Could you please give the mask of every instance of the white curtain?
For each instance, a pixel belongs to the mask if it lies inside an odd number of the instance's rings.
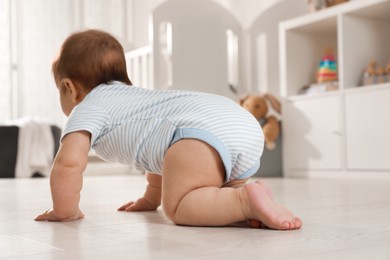
[[[97,28],[105,30],[116,36],[124,45],[128,44],[129,35],[128,20],[126,14],[129,10],[131,0],[73,0],[69,1],[57,0],[0,0],[0,50],[1,54],[0,63],[0,121],[22,117],[41,117],[46,118],[62,126],[66,119],[61,110],[58,92],[54,83],[51,71],[51,62],[58,52],[63,41],[71,32],[85,28]]]
[[[0,122],[11,118],[11,101],[10,103],[11,95],[11,63],[10,32],[10,1],[8,0],[0,0],[0,51],[1,55],[0,62]]]
[[[19,0],[18,11],[16,19],[18,24],[17,30],[18,47],[18,68],[19,116],[46,117],[60,124],[65,120],[60,107],[58,92],[54,83],[51,71],[51,64],[58,51],[63,40],[73,30],[73,18],[71,1],[53,0]]]

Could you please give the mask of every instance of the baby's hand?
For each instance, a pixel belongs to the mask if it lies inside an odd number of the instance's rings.
[[[129,211],[127,212],[136,211],[156,211],[159,205],[154,205],[149,202],[144,198],[141,198],[136,201],[131,201],[125,204],[118,209],[118,211]]]
[[[69,217],[65,219],[61,219],[56,216],[53,210],[48,210],[42,214],[38,216],[33,220],[38,221],[46,221],[63,222],[72,221],[80,219],[84,217],[84,215],[79,209],[78,212],[73,216]]]

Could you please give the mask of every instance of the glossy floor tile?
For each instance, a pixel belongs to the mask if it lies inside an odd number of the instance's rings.
[[[290,208],[304,220],[304,226],[301,230],[291,231],[280,231],[253,229],[242,227],[225,227],[219,228],[174,226],[164,215],[160,208],[157,212],[139,213],[129,213],[117,212],[116,209],[126,201],[137,198],[143,194],[145,185],[144,176],[135,175],[126,176],[85,176],[81,202],[81,207],[87,218],[80,221],[64,223],[33,222],[35,216],[51,206],[49,179],[0,179],[0,259],[197,259],[390,259],[390,181],[344,180],[272,179],[266,179],[273,190],[275,199]]]

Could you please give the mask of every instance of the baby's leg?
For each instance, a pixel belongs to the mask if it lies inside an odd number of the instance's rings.
[[[227,188],[221,189],[224,181],[224,166],[217,151],[207,144],[201,141],[193,139],[185,139],[176,143],[169,148],[164,159],[164,166],[162,182],[162,205],[164,210],[167,215],[174,223],[182,225],[201,226],[221,226],[228,225],[232,223],[245,220],[242,210],[240,210],[240,195],[235,188]]]
[[[251,219],[258,220],[271,228],[280,229],[292,229],[301,227],[300,220],[295,218],[288,210],[274,203],[270,194],[269,190],[259,183],[250,184],[246,185],[241,188],[222,187],[224,180],[224,167],[217,151],[205,143],[201,141],[193,139],[186,139],[178,142],[169,149],[164,159],[164,168],[162,194],[163,208],[168,217],[176,224],[198,226],[222,226]]]

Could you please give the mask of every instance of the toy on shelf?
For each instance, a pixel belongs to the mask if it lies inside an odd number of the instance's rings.
[[[326,48],[324,52],[323,56],[320,62],[318,71],[317,72],[317,82],[320,83],[331,81],[336,81],[337,79],[337,66],[335,58],[334,59],[333,49],[329,48]]]
[[[329,7],[346,2],[350,1],[348,0],[307,0],[309,11],[312,12],[318,11],[326,8]]]
[[[348,2],[348,0],[326,0],[327,4],[328,8],[329,7],[343,3]]]
[[[304,86],[299,90],[298,94],[302,95],[317,94],[323,93],[331,91],[334,91],[339,89],[339,86],[338,81],[329,81],[327,82],[311,84],[306,86]]]
[[[376,83],[380,84],[381,83],[385,83],[386,81],[386,72],[384,67],[378,67],[378,69],[376,71]]]
[[[319,64],[319,67],[316,73],[316,82],[309,85],[304,86],[299,90],[298,94],[317,94],[340,89],[339,88],[339,84],[337,74],[337,65],[336,60],[333,53],[333,49],[329,48],[326,48]]]
[[[310,12],[314,12],[325,8],[327,7],[327,1],[325,0],[307,0],[309,9]]]
[[[389,82],[390,82],[390,60],[386,66],[387,67],[379,66],[375,60],[372,60],[368,65],[363,74],[362,85],[364,86],[378,84]]]
[[[363,75],[363,85],[370,85],[375,84],[376,80],[376,70],[377,62],[374,60],[372,60],[368,65]]]

